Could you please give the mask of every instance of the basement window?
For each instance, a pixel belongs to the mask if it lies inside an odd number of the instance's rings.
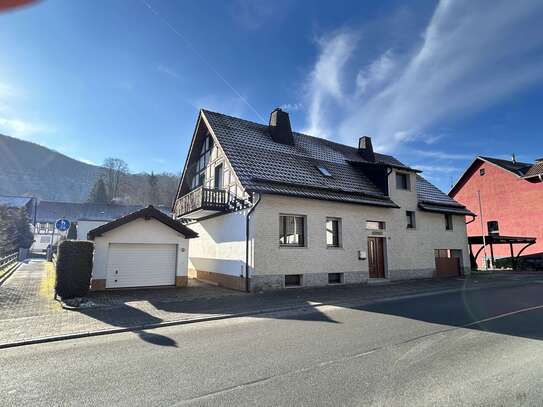
[[[342,284],[343,282],[343,273],[328,273],[328,284]]]
[[[331,177],[332,175],[330,171],[326,167],[322,166],[318,166],[316,167],[320,172],[320,173],[326,177]]]
[[[301,286],[301,278],[302,280],[301,274],[295,274],[291,275],[286,275],[284,276],[285,280],[285,287],[290,287]]]

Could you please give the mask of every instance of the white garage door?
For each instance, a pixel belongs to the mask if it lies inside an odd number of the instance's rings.
[[[106,287],[111,288],[156,286],[175,285],[176,258],[177,246],[173,244],[110,244],[109,249],[107,272],[107,280]]]

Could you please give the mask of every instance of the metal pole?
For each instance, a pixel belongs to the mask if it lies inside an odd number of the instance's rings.
[[[477,191],[477,192],[479,207],[480,218],[481,230],[483,242],[484,262],[484,268],[486,272],[488,269],[487,262],[486,241],[484,227],[483,217],[483,213],[481,201],[481,197],[480,190]]]

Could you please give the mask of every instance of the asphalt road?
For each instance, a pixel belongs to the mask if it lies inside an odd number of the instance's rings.
[[[534,283],[523,287],[490,289],[394,301],[358,308],[322,307],[310,312],[291,312],[157,329],[145,332],[112,335],[0,350],[0,404],[8,406],[99,405],[137,406],[142,405],[301,406],[376,405],[380,406],[471,405],[492,406],[543,405],[543,284]]]

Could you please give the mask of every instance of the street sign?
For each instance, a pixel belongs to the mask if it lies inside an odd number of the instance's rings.
[[[58,219],[55,224],[56,229],[63,232],[68,230],[70,226],[70,221],[64,218],[60,218],[62,219]]]

